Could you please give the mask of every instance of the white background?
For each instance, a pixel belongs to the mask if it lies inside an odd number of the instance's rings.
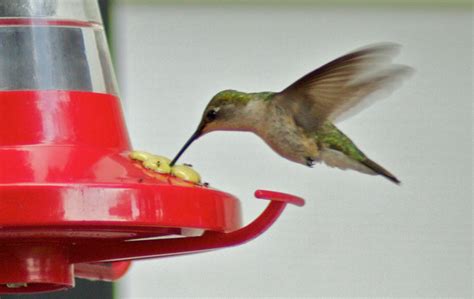
[[[472,290],[472,62],[472,12],[445,8],[433,9],[419,8],[302,6],[176,6],[170,5],[142,6],[120,4],[115,11],[115,43],[122,95],[129,131],[135,148],[172,157],[194,130],[209,99],[220,90],[230,88],[246,91],[280,90],[314,68],[358,47],[375,42],[392,41],[403,45],[402,53],[395,61],[415,67],[417,73],[391,96],[338,125],[349,136],[371,157],[398,176],[404,183],[399,187],[382,178],[332,169],[322,165],[309,169],[280,158],[255,136],[247,133],[213,133],[199,140],[186,152],[181,161],[191,163],[213,187],[232,193],[241,199],[245,224],[254,219],[266,205],[252,198],[254,190],[262,188],[298,194],[308,201],[303,208],[289,207],[273,227],[261,237],[243,246],[192,256],[136,262],[120,286],[120,298],[148,298],[183,296],[295,297],[344,296],[433,297],[455,296],[469,298]]]

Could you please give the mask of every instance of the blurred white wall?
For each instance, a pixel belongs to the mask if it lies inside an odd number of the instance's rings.
[[[403,183],[400,188],[382,178],[338,170],[319,165],[311,169],[282,160],[254,135],[242,133],[213,133],[199,140],[189,149],[180,162],[190,162],[213,187],[230,192],[241,199],[245,223],[254,219],[266,205],[252,198],[253,190],[264,188],[297,194],[308,200],[304,208],[289,207],[278,222],[263,236],[243,246],[199,255],[136,262],[121,284],[120,298],[194,297],[198,296],[281,297],[358,296],[470,297],[472,289],[472,77],[473,49],[472,12],[460,9],[390,8],[311,6],[227,6],[134,5],[120,4],[115,11],[115,34],[121,85],[129,131],[135,148],[172,157],[194,130],[209,99],[219,90],[231,88],[247,91],[280,90],[307,72],[340,55],[366,44],[382,41],[394,41],[403,45],[402,53],[395,61],[416,67],[416,75],[391,96],[339,125],[369,156],[399,176]]]

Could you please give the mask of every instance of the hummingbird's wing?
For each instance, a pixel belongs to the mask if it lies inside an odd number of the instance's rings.
[[[367,105],[360,105],[377,93],[380,97],[379,91],[392,91],[398,86],[401,80],[414,71],[408,66],[392,64],[392,59],[399,51],[400,46],[392,43],[383,43],[365,47],[345,55],[332,61],[309,73],[295,82],[275,96],[275,101],[292,112],[298,125],[308,130],[315,130],[327,120],[336,121],[342,117],[359,111]]]

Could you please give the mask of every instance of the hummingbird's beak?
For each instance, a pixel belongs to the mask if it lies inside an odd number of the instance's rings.
[[[174,165],[180,157],[186,150],[196,139],[200,137],[205,125],[202,122],[197,129],[187,141],[174,158],[171,162],[170,165],[171,167],[174,166]]]

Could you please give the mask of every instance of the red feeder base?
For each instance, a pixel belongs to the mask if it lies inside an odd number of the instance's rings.
[[[301,205],[301,199],[288,195],[260,191],[257,196],[273,200],[261,216],[249,225],[241,229],[240,202],[230,194],[194,184],[172,177],[151,172],[129,158],[130,145],[118,99],[110,95],[87,92],[61,91],[17,91],[13,92],[0,92],[0,118],[2,122],[0,129],[0,219],[0,293],[21,293],[57,290],[73,287],[75,275],[91,279],[115,280],[126,272],[129,260],[191,253],[241,244],[261,234],[276,220],[288,202]],[[121,263],[102,264],[117,261]]]

